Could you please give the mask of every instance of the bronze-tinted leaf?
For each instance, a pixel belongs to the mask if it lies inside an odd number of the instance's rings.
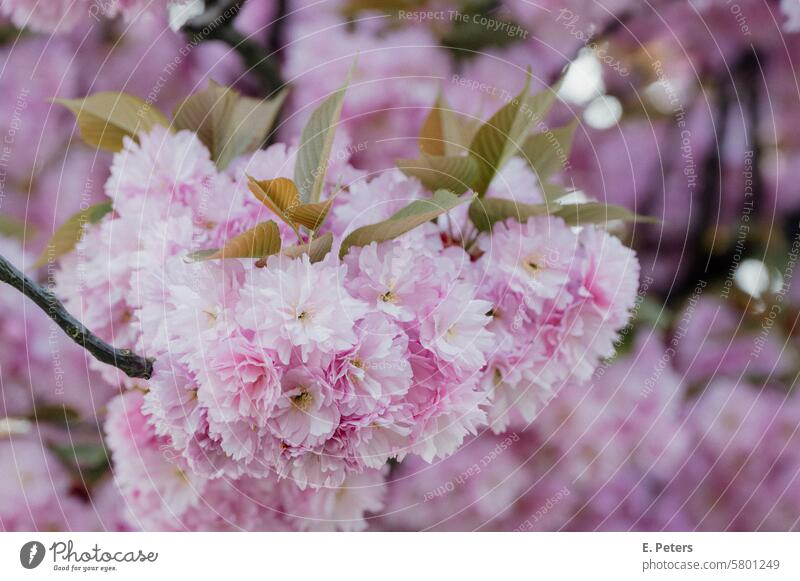
[[[55,102],[63,105],[72,111],[76,116],[81,136],[86,143],[100,149],[116,152],[122,150],[124,137],[135,138],[141,132],[147,132],[156,125],[169,126],[169,121],[156,108],[135,96],[123,93],[103,92],[80,99],[55,99]]]
[[[250,190],[258,199],[268,207],[286,223],[294,228],[303,226],[314,232],[320,228],[324,221],[333,202],[333,198],[323,202],[308,204],[301,204],[299,191],[293,181],[286,178],[277,178],[270,180],[256,180],[248,175]]]
[[[393,239],[419,226],[436,218],[463,203],[467,202],[470,198],[461,198],[444,189],[434,193],[433,199],[416,200],[396,213],[388,219],[379,223],[362,227],[357,229],[348,235],[342,243],[340,251],[340,257],[344,256],[351,247],[356,246],[360,247],[368,245],[373,242],[381,242]]]
[[[281,239],[277,224],[273,220],[261,223],[228,241],[222,249],[204,250],[191,253],[185,258],[189,261],[199,261],[232,258],[262,258],[279,253],[281,249]]]
[[[105,201],[89,207],[74,214],[69,218],[56,230],[47,246],[42,252],[33,268],[38,268],[72,251],[81,239],[84,233],[84,226],[88,224],[96,224],[113,209],[111,201]]]
[[[292,211],[296,209],[300,204],[300,195],[296,186],[293,181],[287,178],[277,178],[270,180],[257,180],[251,176],[248,176],[248,187],[255,197],[273,211],[284,222],[294,227],[295,223],[292,219]]]
[[[323,202],[308,204],[303,204],[293,209],[290,213],[291,220],[298,224],[304,226],[315,233],[322,225],[333,202],[333,197]]]
[[[478,166],[473,156],[460,156],[442,157],[423,154],[420,158],[415,160],[405,159],[397,160],[397,166],[407,175],[418,178],[427,189],[434,191],[441,189],[445,189],[459,195],[471,188],[478,175]]]

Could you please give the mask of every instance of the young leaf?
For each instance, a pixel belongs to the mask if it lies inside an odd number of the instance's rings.
[[[74,214],[69,218],[56,230],[47,246],[42,252],[33,268],[38,268],[57,258],[67,254],[73,250],[81,239],[84,233],[84,225],[89,224],[96,224],[113,209],[111,201],[105,201],[89,207]]]
[[[333,197],[323,202],[308,204],[302,204],[293,209],[290,214],[292,221],[305,227],[312,232],[316,232],[322,225],[333,202]]]
[[[123,137],[136,138],[138,133],[148,131],[156,125],[169,126],[169,121],[156,108],[135,96],[123,93],[102,92],[80,99],[55,99],[54,102],[64,105],[76,115],[81,136],[86,143],[100,149],[117,152],[123,148]]]
[[[295,181],[301,193],[301,200],[306,203],[315,203],[319,202],[327,168],[335,135],[335,131],[341,115],[345,95],[353,70],[352,68],[343,86],[327,98],[312,114],[302,133],[295,168]]]
[[[578,204],[527,204],[501,198],[483,198],[474,200],[469,209],[469,216],[474,225],[481,231],[489,231],[495,223],[511,219],[523,223],[532,217],[537,216],[549,215],[561,217],[568,225],[577,226],[592,224],[602,224],[615,220],[630,222],[654,223],[658,221],[652,218],[640,216],[633,213],[621,206],[593,202]]]
[[[479,172],[475,190],[480,196],[484,195],[496,173],[501,169],[508,159],[521,149],[524,137],[534,123],[541,120],[553,106],[558,86],[549,88],[535,95],[529,95],[530,74],[529,72],[525,86],[520,94],[503,107],[478,129],[470,147],[470,151],[477,161]]]
[[[451,110],[440,91],[433,107],[426,118],[420,131],[419,144],[421,154],[436,156],[456,156],[467,150],[479,123]]]
[[[208,88],[187,98],[178,105],[174,112],[174,126],[179,130],[187,130],[197,133],[198,137],[208,148],[218,167],[222,169],[226,167],[238,156],[257,150],[267,137],[286,95],[286,91],[282,91],[272,100],[263,100],[244,97],[233,89],[211,81]]]
[[[478,175],[478,164],[472,156],[456,156],[446,157],[432,156],[423,154],[420,159],[413,160],[407,159],[397,159],[397,165],[406,175],[418,178],[427,189],[434,191],[441,189],[449,190],[458,195],[471,188]]]
[[[333,202],[333,198],[322,202],[311,204],[300,204],[300,195],[294,182],[286,178],[278,178],[271,180],[264,180],[260,181],[248,176],[250,190],[257,198],[274,212],[286,223],[295,229],[299,226],[304,226],[313,232],[319,229],[324,221]]]
[[[297,258],[305,254],[309,255],[310,262],[314,263],[323,260],[330,251],[332,246],[333,238],[333,234],[329,232],[315,239],[309,244],[298,245],[290,247],[284,250],[284,254],[292,258]]]
[[[566,164],[570,154],[573,138],[578,123],[575,121],[566,126],[533,135],[526,140],[522,148],[523,157],[527,160],[531,167],[535,172],[542,183],[555,173],[563,169]]]
[[[277,224],[273,220],[261,223],[228,241],[222,249],[204,250],[191,253],[185,259],[190,262],[231,258],[264,258],[279,253],[281,249],[281,239]]]
[[[461,198],[445,190],[438,190],[431,199],[415,200],[386,220],[379,223],[362,227],[357,229],[348,235],[342,243],[340,250],[340,257],[344,257],[350,248],[354,246],[360,247],[365,246],[373,242],[381,242],[393,239],[447,212],[468,200],[468,198]]]
[[[255,197],[274,212],[283,221],[289,225],[295,227],[295,224],[291,216],[291,212],[300,205],[300,195],[296,186],[293,181],[287,178],[278,178],[270,180],[257,180],[248,174],[248,187]]]

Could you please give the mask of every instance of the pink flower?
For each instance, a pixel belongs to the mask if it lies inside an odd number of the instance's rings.
[[[392,401],[396,401],[403,397],[410,387],[412,379],[412,372],[408,357],[408,337],[396,326],[377,313],[372,313],[360,322],[358,332],[359,340],[352,350],[340,354],[334,364],[336,377],[336,392],[342,414],[350,416],[373,416],[384,410]]]
[[[128,138],[124,139],[125,149],[114,157],[110,177],[106,184],[106,193],[114,202],[115,210],[122,215],[126,214],[130,202],[143,196],[150,207],[154,206],[162,212],[172,211],[173,206],[187,206],[198,210],[213,197],[216,170],[208,151],[195,134],[187,131],[172,133],[166,127],[156,126],[149,133],[138,135],[138,143]]]
[[[195,475],[173,452],[167,440],[157,437],[146,416],[142,415],[143,396],[140,392],[132,391],[118,397],[109,404],[108,418],[105,427],[107,441],[113,457],[115,468],[115,479],[121,491],[129,503],[133,521],[139,526],[150,529],[158,528],[197,502],[204,486],[203,479]]]
[[[481,240],[481,248],[485,254],[481,259],[492,272],[492,278],[504,285],[498,292],[512,292],[517,294],[532,311],[542,313],[545,300],[557,299],[560,303],[570,299],[568,288],[569,275],[579,250],[577,236],[560,219],[548,217],[530,218],[526,224],[510,223],[496,225],[491,236]]]
[[[448,290],[447,294],[421,323],[420,332],[420,341],[422,345],[444,361],[466,369],[477,370],[486,363],[486,354],[492,345],[492,334],[485,329],[490,320],[488,314],[493,306],[490,302],[474,299],[474,291],[469,284],[456,284]]]
[[[370,307],[399,321],[407,322],[412,320],[424,306],[437,298],[435,275],[435,262],[419,252],[419,249],[401,240],[379,244],[375,243],[360,249],[354,249],[344,258],[350,274],[346,286],[354,296],[368,303]]]
[[[376,223],[387,219],[395,213],[415,200],[429,196],[417,179],[408,177],[397,169],[390,169],[375,176],[360,178],[349,183],[347,190],[338,194],[336,203],[331,210],[331,228],[335,234],[345,235],[360,227]]]
[[[199,374],[203,386],[198,392],[199,401],[208,408],[210,417],[215,421],[228,422],[245,417],[257,425],[263,425],[271,413],[280,395],[280,370],[276,368],[270,355],[240,335],[235,335],[222,342],[214,344],[205,357],[205,361]]]
[[[249,272],[241,294],[238,318],[243,327],[256,333],[259,346],[277,351],[280,362],[288,363],[292,350],[298,348],[304,363],[314,351],[327,354],[352,347],[357,340],[352,324],[366,312],[365,304],[353,298],[344,287],[345,267],[335,264],[332,259],[316,264],[311,264],[306,254],[295,260],[280,256],[270,258],[267,268]]]
[[[325,442],[333,433],[340,421],[340,414],[334,400],[332,387],[326,383],[324,379],[304,369],[292,369],[285,374],[282,383],[283,392],[277,402],[276,409],[270,422],[273,433],[289,445],[299,447],[315,447]]]

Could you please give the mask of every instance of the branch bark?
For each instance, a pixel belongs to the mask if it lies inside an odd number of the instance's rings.
[[[5,258],[0,255],[0,281],[9,284],[30,299],[52,319],[73,341],[88,351],[100,362],[114,366],[124,372],[128,377],[148,379],[152,376],[154,360],[142,357],[126,349],[118,349],[110,345],[95,335],[69,313],[61,302],[50,292],[24,275]]]

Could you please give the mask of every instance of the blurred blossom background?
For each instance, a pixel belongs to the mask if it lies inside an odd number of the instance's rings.
[[[99,91],[125,91],[166,112],[213,80],[256,97],[274,96],[276,79],[290,88],[274,140],[294,142],[316,104],[338,88],[354,66],[334,153],[368,175],[393,167],[398,158],[416,158],[420,126],[438,98],[470,118],[486,119],[522,90],[528,68],[536,91],[550,86],[563,75],[552,125],[578,121],[571,152],[545,181],[518,159],[508,165],[492,190],[528,191],[542,199],[606,201],[658,219],[658,223],[608,224],[638,255],[643,270],[632,321],[588,384],[564,384],[531,423],[516,419],[501,435],[482,430],[446,460],[390,462],[381,496],[360,501],[366,530],[576,530],[800,530],[800,397],[795,388],[800,370],[800,286],[794,274],[800,249],[800,119],[800,1],[796,0],[503,0],[249,0],[245,2],[139,0],[0,0],[0,253],[44,285],[54,286],[54,267],[33,267],[57,228],[68,217],[102,199],[112,155],[90,149],[78,138],[74,116],[52,99],[81,97]],[[112,397],[122,389],[111,373],[103,373],[33,304],[7,285],[0,290],[0,530],[137,530],[141,528],[281,528],[280,520],[245,515],[236,519],[142,522],[116,487],[104,426]],[[213,506],[248,491],[219,484]],[[221,25],[207,24],[228,10],[234,14]]]

